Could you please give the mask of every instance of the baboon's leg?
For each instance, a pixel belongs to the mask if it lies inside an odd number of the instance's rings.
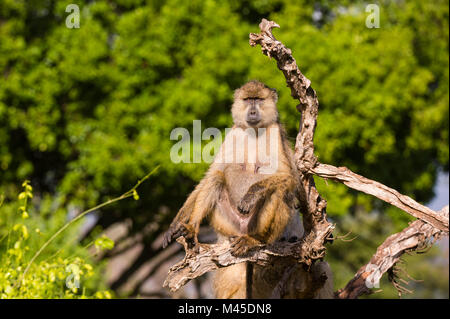
[[[223,299],[228,299],[233,298],[244,299],[246,296],[246,267],[245,263],[240,263],[234,265],[218,269],[216,272],[214,279],[214,290],[216,298]]]

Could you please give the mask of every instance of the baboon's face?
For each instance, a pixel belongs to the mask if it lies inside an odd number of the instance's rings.
[[[247,97],[243,99],[246,109],[246,121],[249,126],[253,126],[258,124],[261,120],[261,110],[263,105],[264,99],[263,99],[256,97]]]
[[[235,125],[245,128],[249,127],[258,128],[266,127],[278,121],[278,114],[276,106],[277,99],[277,95],[275,91],[269,88],[262,83],[257,81],[250,81],[235,92],[235,100],[232,109],[233,118]]]

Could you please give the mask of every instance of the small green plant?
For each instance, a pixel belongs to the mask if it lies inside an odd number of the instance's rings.
[[[45,241],[46,236],[37,225],[42,224],[45,228],[49,222],[43,222],[43,217],[38,215],[31,216],[29,202],[33,197],[33,189],[27,180],[22,183],[23,191],[19,193],[15,202],[10,202],[9,207],[16,207],[16,214],[6,220],[0,220],[0,298],[113,298],[113,293],[106,289],[98,289],[103,287],[101,276],[101,265],[98,269],[94,268],[91,256],[87,252],[87,247],[94,245],[97,252],[104,250],[111,250],[114,246],[114,241],[103,234],[84,247],[78,247],[75,252],[51,244],[68,228],[89,213],[100,208],[123,199],[131,197],[138,201],[137,187],[154,173],[156,168],[136,184],[132,189],[118,197],[107,201],[83,212],[59,228]],[[0,196],[0,216],[7,216],[7,207],[2,215],[4,197]],[[30,247],[39,247],[30,259],[28,258],[32,250]],[[63,243],[70,239],[75,234],[69,232]],[[7,233],[1,231],[6,225]]]

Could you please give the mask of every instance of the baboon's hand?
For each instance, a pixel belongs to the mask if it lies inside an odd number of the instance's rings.
[[[241,200],[238,205],[238,209],[241,214],[245,215],[249,214],[252,210],[257,208],[259,200],[258,196],[255,194],[248,192]]]
[[[236,257],[242,257],[246,255],[252,250],[256,248],[261,245],[261,244],[262,243],[255,239],[248,236],[242,236],[237,238],[232,242],[231,247],[231,254]]]
[[[182,236],[188,239],[189,238],[193,237],[193,235],[191,231],[187,225],[183,223],[179,222],[173,222],[170,226],[169,228],[164,235],[163,244],[163,248],[165,248],[174,240],[181,236]]]
[[[258,210],[260,206],[263,202],[265,190],[264,184],[259,182],[252,185],[244,196],[239,203],[237,207],[240,213],[246,215],[255,210]]]

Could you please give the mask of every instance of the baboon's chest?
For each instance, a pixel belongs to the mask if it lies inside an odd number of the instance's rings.
[[[218,159],[222,160],[225,165],[224,171],[227,190],[232,204],[237,205],[253,184],[270,176],[276,174],[279,170],[283,170],[284,156],[282,148],[282,144],[278,127],[271,127],[263,130],[258,130],[257,136],[241,129],[236,129],[228,134],[219,154]]]
[[[242,198],[247,192],[251,185],[257,182],[270,176],[270,174],[265,173],[261,173],[261,170],[264,169],[264,165],[251,163],[247,163],[243,164],[235,164],[231,165],[225,170],[225,174],[226,186],[229,193],[231,201],[236,205],[239,203]]]

